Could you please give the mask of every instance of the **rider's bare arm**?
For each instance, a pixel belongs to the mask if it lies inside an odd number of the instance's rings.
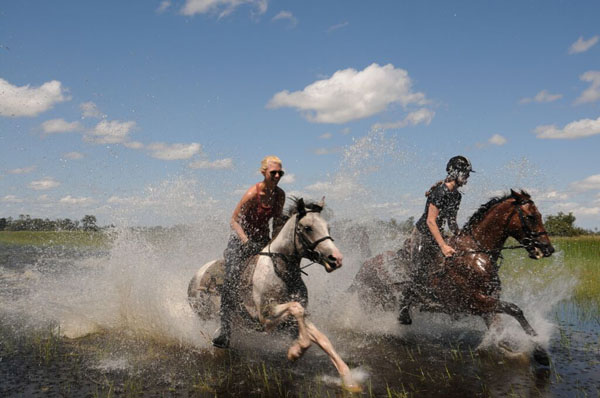
[[[242,243],[246,243],[248,240],[248,238],[239,222],[241,213],[243,214],[250,202],[255,199],[258,194],[256,187],[255,185],[248,189],[234,210],[230,222],[230,226],[236,233],[240,239]]]
[[[446,243],[443,238],[439,229],[436,221],[439,214],[439,210],[434,204],[430,203],[428,207],[427,220],[427,225],[434,238],[439,246],[444,256],[448,257],[455,253],[455,250]]]

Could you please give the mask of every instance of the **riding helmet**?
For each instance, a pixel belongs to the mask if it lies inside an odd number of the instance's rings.
[[[459,173],[467,174],[474,171],[469,160],[466,157],[458,155],[460,156],[455,156],[450,159],[447,164],[446,168],[447,174],[453,176],[457,177]]]

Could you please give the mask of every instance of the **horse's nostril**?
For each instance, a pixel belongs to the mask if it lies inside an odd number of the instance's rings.
[[[331,262],[337,265],[338,261],[338,258],[337,257],[333,255],[329,255],[328,258]],[[339,265],[338,266],[339,268]]]

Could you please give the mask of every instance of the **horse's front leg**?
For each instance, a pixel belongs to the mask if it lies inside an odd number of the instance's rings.
[[[523,312],[516,304],[500,300],[498,300],[495,311],[497,313],[503,313],[511,316],[515,318],[519,322],[521,326],[528,335],[533,336],[537,336],[537,334],[525,317]]]
[[[304,318],[304,308],[299,302],[291,302],[283,304],[275,305],[272,309],[268,317],[265,321],[265,326],[267,330],[271,330],[280,323],[284,321],[288,316],[292,316],[296,319],[298,326],[298,337],[289,349],[287,356],[289,360],[297,360],[311,345],[311,341]]]
[[[312,341],[318,345],[330,358],[341,377],[344,388],[348,390],[357,392],[362,390],[360,384],[353,379],[349,368],[336,351],[327,336],[320,332],[313,323],[305,319],[306,328]]]

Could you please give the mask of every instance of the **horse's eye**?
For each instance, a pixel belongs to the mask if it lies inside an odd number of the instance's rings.
[[[536,220],[536,216],[534,215],[527,215],[527,219],[530,221],[535,222]]]
[[[311,226],[304,226],[304,228],[305,232],[309,233],[313,231],[311,230],[313,230]]]

